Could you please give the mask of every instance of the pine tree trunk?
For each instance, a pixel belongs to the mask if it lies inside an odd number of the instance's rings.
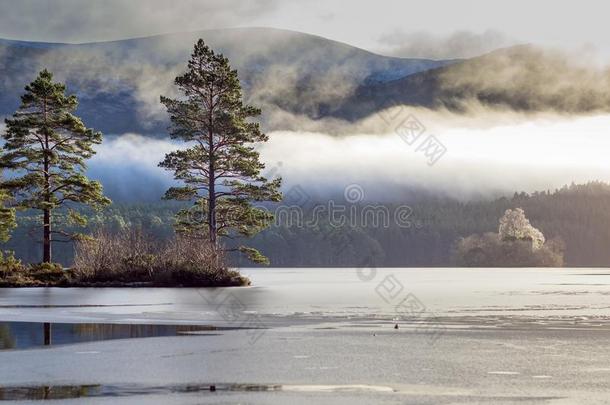
[[[215,249],[216,247],[216,217],[215,213],[216,207],[216,201],[214,187],[213,182],[210,186],[210,194],[208,202],[208,214],[209,230],[210,242]]]
[[[51,231],[50,210],[45,208],[43,218],[43,262],[49,262],[50,264],[52,258],[51,253]]]
[[[49,208],[45,208],[43,211],[43,262],[51,262],[51,213]],[[45,154],[44,163],[44,186],[45,190],[44,201],[46,204],[50,204],[50,189],[49,168],[49,164],[47,156]]]
[[[209,157],[208,172],[209,176],[208,181],[209,188],[208,209],[208,223],[210,243],[215,251],[217,247],[216,211],[215,177],[214,157],[213,148],[213,135],[211,130],[208,135],[209,148],[210,152]]]
[[[51,262],[51,216],[51,211],[48,207],[43,210],[43,262]],[[45,190],[44,201],[47,205],[50,204],[51,197],[50,192],[50,187],[49,164],[48,158],[45,154],[44,161],[44,188]]]
[[[48,129],[45,128],[44,141],[44,179],[44,201],[47,205],[43,211],[43,262],[50,263],[52,259],[51,253],[51,214],[49,206],[51,201],[50,164],[48,155],[49,147],[49,140]],[[45,127],[47,122],[47,103],[45,99],[44,106],[44,115]]]

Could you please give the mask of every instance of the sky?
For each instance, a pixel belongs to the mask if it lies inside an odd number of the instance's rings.
[[[476,0],[429,0],[423,1],[401,0],[354,1],[328,0],[181,0],[97,0],[93,1],[71,0],[0,0],[0,37],[13,39],[58,42],[85,42],[109,40],[171,32],[190,31],[215,28],[261,26],[289,29],[315,34],[386,54],[411,57],[469,57],[499,47],[519,43],[530,43],[588,51],[598,54],[605,60],[610,60],[610,26],[607,21],[610,3],[590,0],[571,2],[544,0],[528,1],[524,0],[502,1]]]

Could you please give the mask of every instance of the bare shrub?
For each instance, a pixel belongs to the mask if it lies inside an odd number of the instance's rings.
[[[148,282],[159,285],[183,285],[202,286],[225,285],[241,285],[250,283],[247,279],[240,276],[239,272],[227,268],[225,259],[221,252],[212,248],[208,242],[179,236],[164,243],[154,239],[138,228],[128,228],[115,233],[102,229],[95,231],[91,239],[79,241],[76,245],[73,274],[76,279],[82,282]]]
[[[454,252],[454,259],[458,266],[469,267],[561,267],[563,263],[563,253],[560,242],[555,240],[549,241],[540,248],[532,250],[532,242],[528,240],[502,240],[498,233],[486,233],[482,235],[475,234],[459,240],[456,244]]]
[[[221,264],[225,262],[222,254],[213,250],[209,243],[199,240],[178,236],[164,246],[163,257],[165,266],[169,268],[187,267],[199,272],[215,272],[223,267]]]
[[[138,228],[129,228],[113,233],[105,229],[99,229],[94,232],[91,239],[78,241],[75,246],[74,276],[83,281],[150,281],[154,276],[156,260],[155,252],[160,250],[158,244],[155,240]]]
[[[162,266],[166,273],[170,275],[175,282],[185,285],[234,285],[249,284],[249,280],[241,276],[237,271],[228,269],[226,265],[226,258],[222,252],[214,249],[207,241],[203,241],[199,239],[193,239],[181,236],[178,236],[167,244],[161,256]]]

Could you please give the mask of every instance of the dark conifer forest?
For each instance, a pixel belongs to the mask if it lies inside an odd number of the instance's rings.
[[[276,223],[253,238],[249,243],[265,254],[273,266],[325,267],[365,265],[423,267],[456,265],[454,250],[458,239],[477,233],[498,232],[498,220],[507,209],[519,207],[523,209],[532,224],[543,232],[547,240],[560,239],[565,245],[564,266],[610,266],[610,251],[607,247],[610,236],[610,184],[598,182],[579,185],[573,184],[557,190],[531,193],[516,193],[510,198],[501,198],[490,201],[462,202],[452,199],[430,197],[414,202],[405,201],[412,209],[408,222],[400,226],[391,220],[387,228],[381,223],[372,223],[353,227],[348,224],[338,226],[322,216],[316,224],[308,223],[314,206],[328,204],[324,201],[304,207],[302,224],[277,218]],[[135,204],[115,204],[97,213],[89,213],[89,228],[94,229],[104,227],[115,232],[130,227],[140,228],[162,240],[172,237],[175,211],[186,206],[179,202],[161,201],[157,203]],[[38,261],[38,249],[32,249],[32,242],[28,235],[28,230],[36,224],[36,217],[23,213],[18,227],[4,249],[15,250],[17,256],[27,261]],[[67,248],[55,252],[57,261],[68,264],[72,261],[73,249]],[[233,259],[234,264],[247,266],[252,264],[236,255]],[[384,204],[391,212],[392,205]],[[278,209],[268,206],[269,211]]]

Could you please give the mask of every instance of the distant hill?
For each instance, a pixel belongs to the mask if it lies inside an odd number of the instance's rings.
[[[0,40],[0,116],[11,115],[17,107],[23,86],[34,78],[37,72],[43,68],[52,69],[58,79],[66,81],[70,90],[78,95],[81,101],[79,112],[87,124],[108,133],[139,132],[157,134],[165,129],[165,116],[158,101],[160,94],[171,95],[173,78],[184,69],[194,43],[200,37],[214,49],[225,54],[239,73],[248,99],[258,104],[276,106],[287,111],[305,114],[314,118],[335,114],[335,108],[358,87],[368,85],[373,86],[405,78],[412,74],[447,65],[451,61],[440,61],[380,56],[358,48],[320,37],[296,32],[265,28],[242,28],[171,34],[108,42],[77,44],[62,44]]]
[[[479,105],[495,108],[527,112],[550,111],[573,114],[610,111],[610,70],[603,68],[596,69],[563,53],[530,45],[520,45],[494,51],[484,55],[420,72],[393,80],[362,84],[333,111],[334,116],[354,120],[394,105],[411,105],[438,109],[443,108],[460,112]]]

